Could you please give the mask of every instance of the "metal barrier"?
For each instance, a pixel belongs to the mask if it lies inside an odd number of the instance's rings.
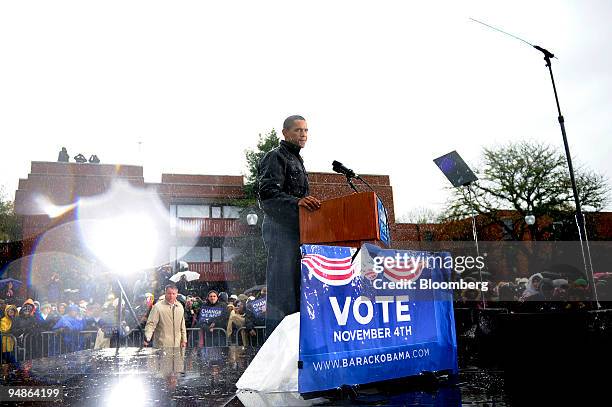
[[[214,328],[212,333],[207,330],[205,332],[204,342],[204,346],[228,346],[228,340],[226,330],[222,328]]]
[[[144,339],[144,327],[142,333],[140,330],[136,329],[132,330],[127,336],[122,339],[122,345],[126,346],[127,347],[140,347],[143,345]]]
[[[201,328],[189,328],[187,331],[188,340],[187,347],[214,347],[225,346],[229,345],[226,330],[222,328],[213,328],[212,332],[207,329]]]
[[[19,361],[22,361],[34,359],[40,356],[40,336],[31,333],[27,333],[22,335],[17,338],[17,357]]]
[[[98,332],[97,330],[90,330],[86,331],[79,331],[77,337],[78,341],[81,345],[80,350],[93,349],[95,344]]]
[[[187,328],[187,347],[189,348],[198,347],[199,343],[200,332],[200,328]]]
[[[31,333],[25,334],[17,338],[13,335],[1,335],[2,339],[12,346],[11,351],[2,355],[3,359],[22,361],[34,359],[41,357],[50,357],[87,349],[94,349],[98,335],[98,330],[88,330],[86,331],[46,331],[35,334]],[[211,333],[208,329],[194,328],[187,328],[187,347],[220,347],[238,344],[227,336],[226,330],[222,328],[214,328]],[[141,347],[145,338],[138,329],[132,331],[127,335],[120,338],[119,346],[124,347]],[[254,328],[258,334],[253,337],[247,334],[252,346],[262,346],[266,327],[259,326]],[[115,335],[110,344],[111,348],[117,346]]]
[[[14,363],[18,360],[17,357],[17,339],[13,334],[0,333],[0,364],[5,364]]]
[[[262,346],[265,341],[265,326],[257,326],[253,327],[253,329],[257,335],[251,336],[250,331],[245,327],[239,328],[236,332],[236,336],[235,340],[234,345],[238,345],[238,339],[241,338],[242,340],[242,332],[246,332],[247,337],[249,342],[248,344],[243,343],[242,346],[253,346],[258,347]]]

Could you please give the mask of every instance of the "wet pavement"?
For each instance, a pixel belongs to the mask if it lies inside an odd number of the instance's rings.
[[[136,348],[107,349],[83,351],[56,357],[38,359],[20,364],[19,369],[10,369],[4,364],[2,373],[4,386],[62,386],[62,405],[87,406],[127,406],[132,407],[153,405],[190,406],[299,405],[317,404],[322,405],[396,405],[419,406],[510,406],[503,391],[503,372],[473,368],[461,370],[459,377],[440,381],[425,377],[415,379],[382,383],[375,386],[361,386],[325,394],[326,398],[303,399],[297,394],[277,394],[270,396],[247,392],[236,395],[235,384],[256,353],[257,349],[238,347],[219,347],[215,348],[166,349]],[[52,402],[21,402],[16,405],[48,405]]]

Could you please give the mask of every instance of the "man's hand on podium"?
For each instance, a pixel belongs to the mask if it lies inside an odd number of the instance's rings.
[[[298,206],[304,207],[310,211],[314,211],[319,209],[321,205],[321,202],[316,198],[312,196],[306,196],[308,197],[301,198],[298,202]]]

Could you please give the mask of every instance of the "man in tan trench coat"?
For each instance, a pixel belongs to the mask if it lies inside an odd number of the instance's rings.
[[[154,346],[158,348],[167,347],[186,347],[187,341],[186,327],[185,323],[183,306],[177,300],[178,289],[174,284],[170,284],[165,287],[165,298],[157,302],[152,308],[146,323],[145,332],[144,346],[148,346],[151,341],[154,340]]]

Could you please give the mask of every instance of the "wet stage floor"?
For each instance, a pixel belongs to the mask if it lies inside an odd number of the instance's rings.
[[[19,369],[9,369],[6,365],[2,366],[3,386],[61,386],[63,395],[60,405],[83,406],[126,406],[131,407],[155,405],[166,406],[196,406],[307,405],[315,403],[321,405],[395,405],[418,406],[510,406],[503,392],[503,375],[499,372],[474,369],[463,369],[454,384],[435,385],[430,381],[384,383],[374,386],[360,386],[353,391],[329,393],[330,399],[319,398],[305,401],[295,394],[262,395],[248,392],[236,395],[236,383],[256,353],[257,349],[238,347],[219,347],[215,348],[165,349],[133,348],[90,350],[55,357],[38,359],[20,364]],[[23,402],[16,405],[49,405],[53,402]]]

